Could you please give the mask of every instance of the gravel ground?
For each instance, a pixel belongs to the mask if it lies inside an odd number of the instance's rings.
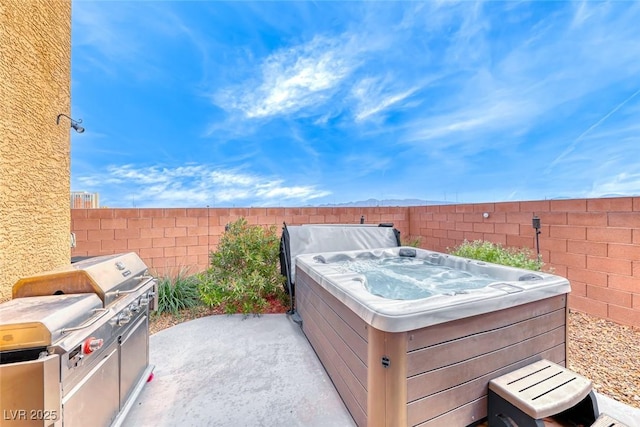
[[[598,392],[633,407],[640,408],[640,329],[621,325],[581,313],[571,311],[569,317],[568,340],[568,367],[578,373],[592,380],[595,388]]]
[[[569,315],[568,336],[569,343],[568,350],[568,367],[578,373],[592,380],[597,391],[614,399],[640,409],[640,329],[621,325],[585,314],[571,311]],[[201,307],[184,311],[178,316],[167,314],[152,317],[149,332],[154,333],[182,322],[209,315],[222,314],[218,311]],[[274,307],[271,312],[284,312],[282,307]]]
[[[155,314],[151,316],[150,325],[150,334],[154,334],[162,330],[186,321],[192,320],[194,319],[211,315],[223,314],[221,311],[204,307],[197,307],[197,308],[182,310],[178,316],[173,315],[169,313],[164,313],[159,315]]]

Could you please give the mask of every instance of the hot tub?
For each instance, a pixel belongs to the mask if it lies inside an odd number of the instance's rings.
[[[385,249],[300,255],[296,259],[296,305],[305,333],[358,426],[468,426],[486,417],[487,388],[489,380],[543,358],[564,365],[566,354],[566,324],[568,281],[558,276],[486,263],[420,249],[400,247]]]

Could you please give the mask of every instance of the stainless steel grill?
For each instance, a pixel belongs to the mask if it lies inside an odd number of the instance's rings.
[[[148,360],[149,310],[157,306],[156,280],[148,274],[147,267],[134,252],[87,259],[64,268],[21,279],[13,287],[13,300],[0,305],[0,403],[3,426],[107,426],[120,424],[153,369]]]

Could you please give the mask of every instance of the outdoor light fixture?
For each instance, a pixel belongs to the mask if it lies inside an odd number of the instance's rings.
[[[541,221],[539,217],[534,214],[534,215],[532,219],[532,227],[537,231],[535,232],[536,238],[536,246],[538,258],[539,259],[540,257],[539,234],[541,234],[540,227],[541,229]]]
[[[71,128],[73,128],[76,132],[81,133],[82,133],[86,130],[81,126],[78,124],[82,123],[82,119],[78,120],[77,121],[68,116],[64,114],[59,114],[57,117],[56,124],[59,125],[60,119],[61,117],[65,117],[69,119],[71,123]]]

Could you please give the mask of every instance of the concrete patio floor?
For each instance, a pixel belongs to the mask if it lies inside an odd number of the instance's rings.
[[[150,336],[150,363],[155,365],[154,379],[145,386],[122,425],[128,427],[153,426],[296,426],[349,427],[356,426],[300,327],[284,314],[244,318],[240,315],[206,317],[183,323]],[[640,427],[640,409],[633,408],[601,395],[597,395],[600,412],[607,413],[632,427]]]

